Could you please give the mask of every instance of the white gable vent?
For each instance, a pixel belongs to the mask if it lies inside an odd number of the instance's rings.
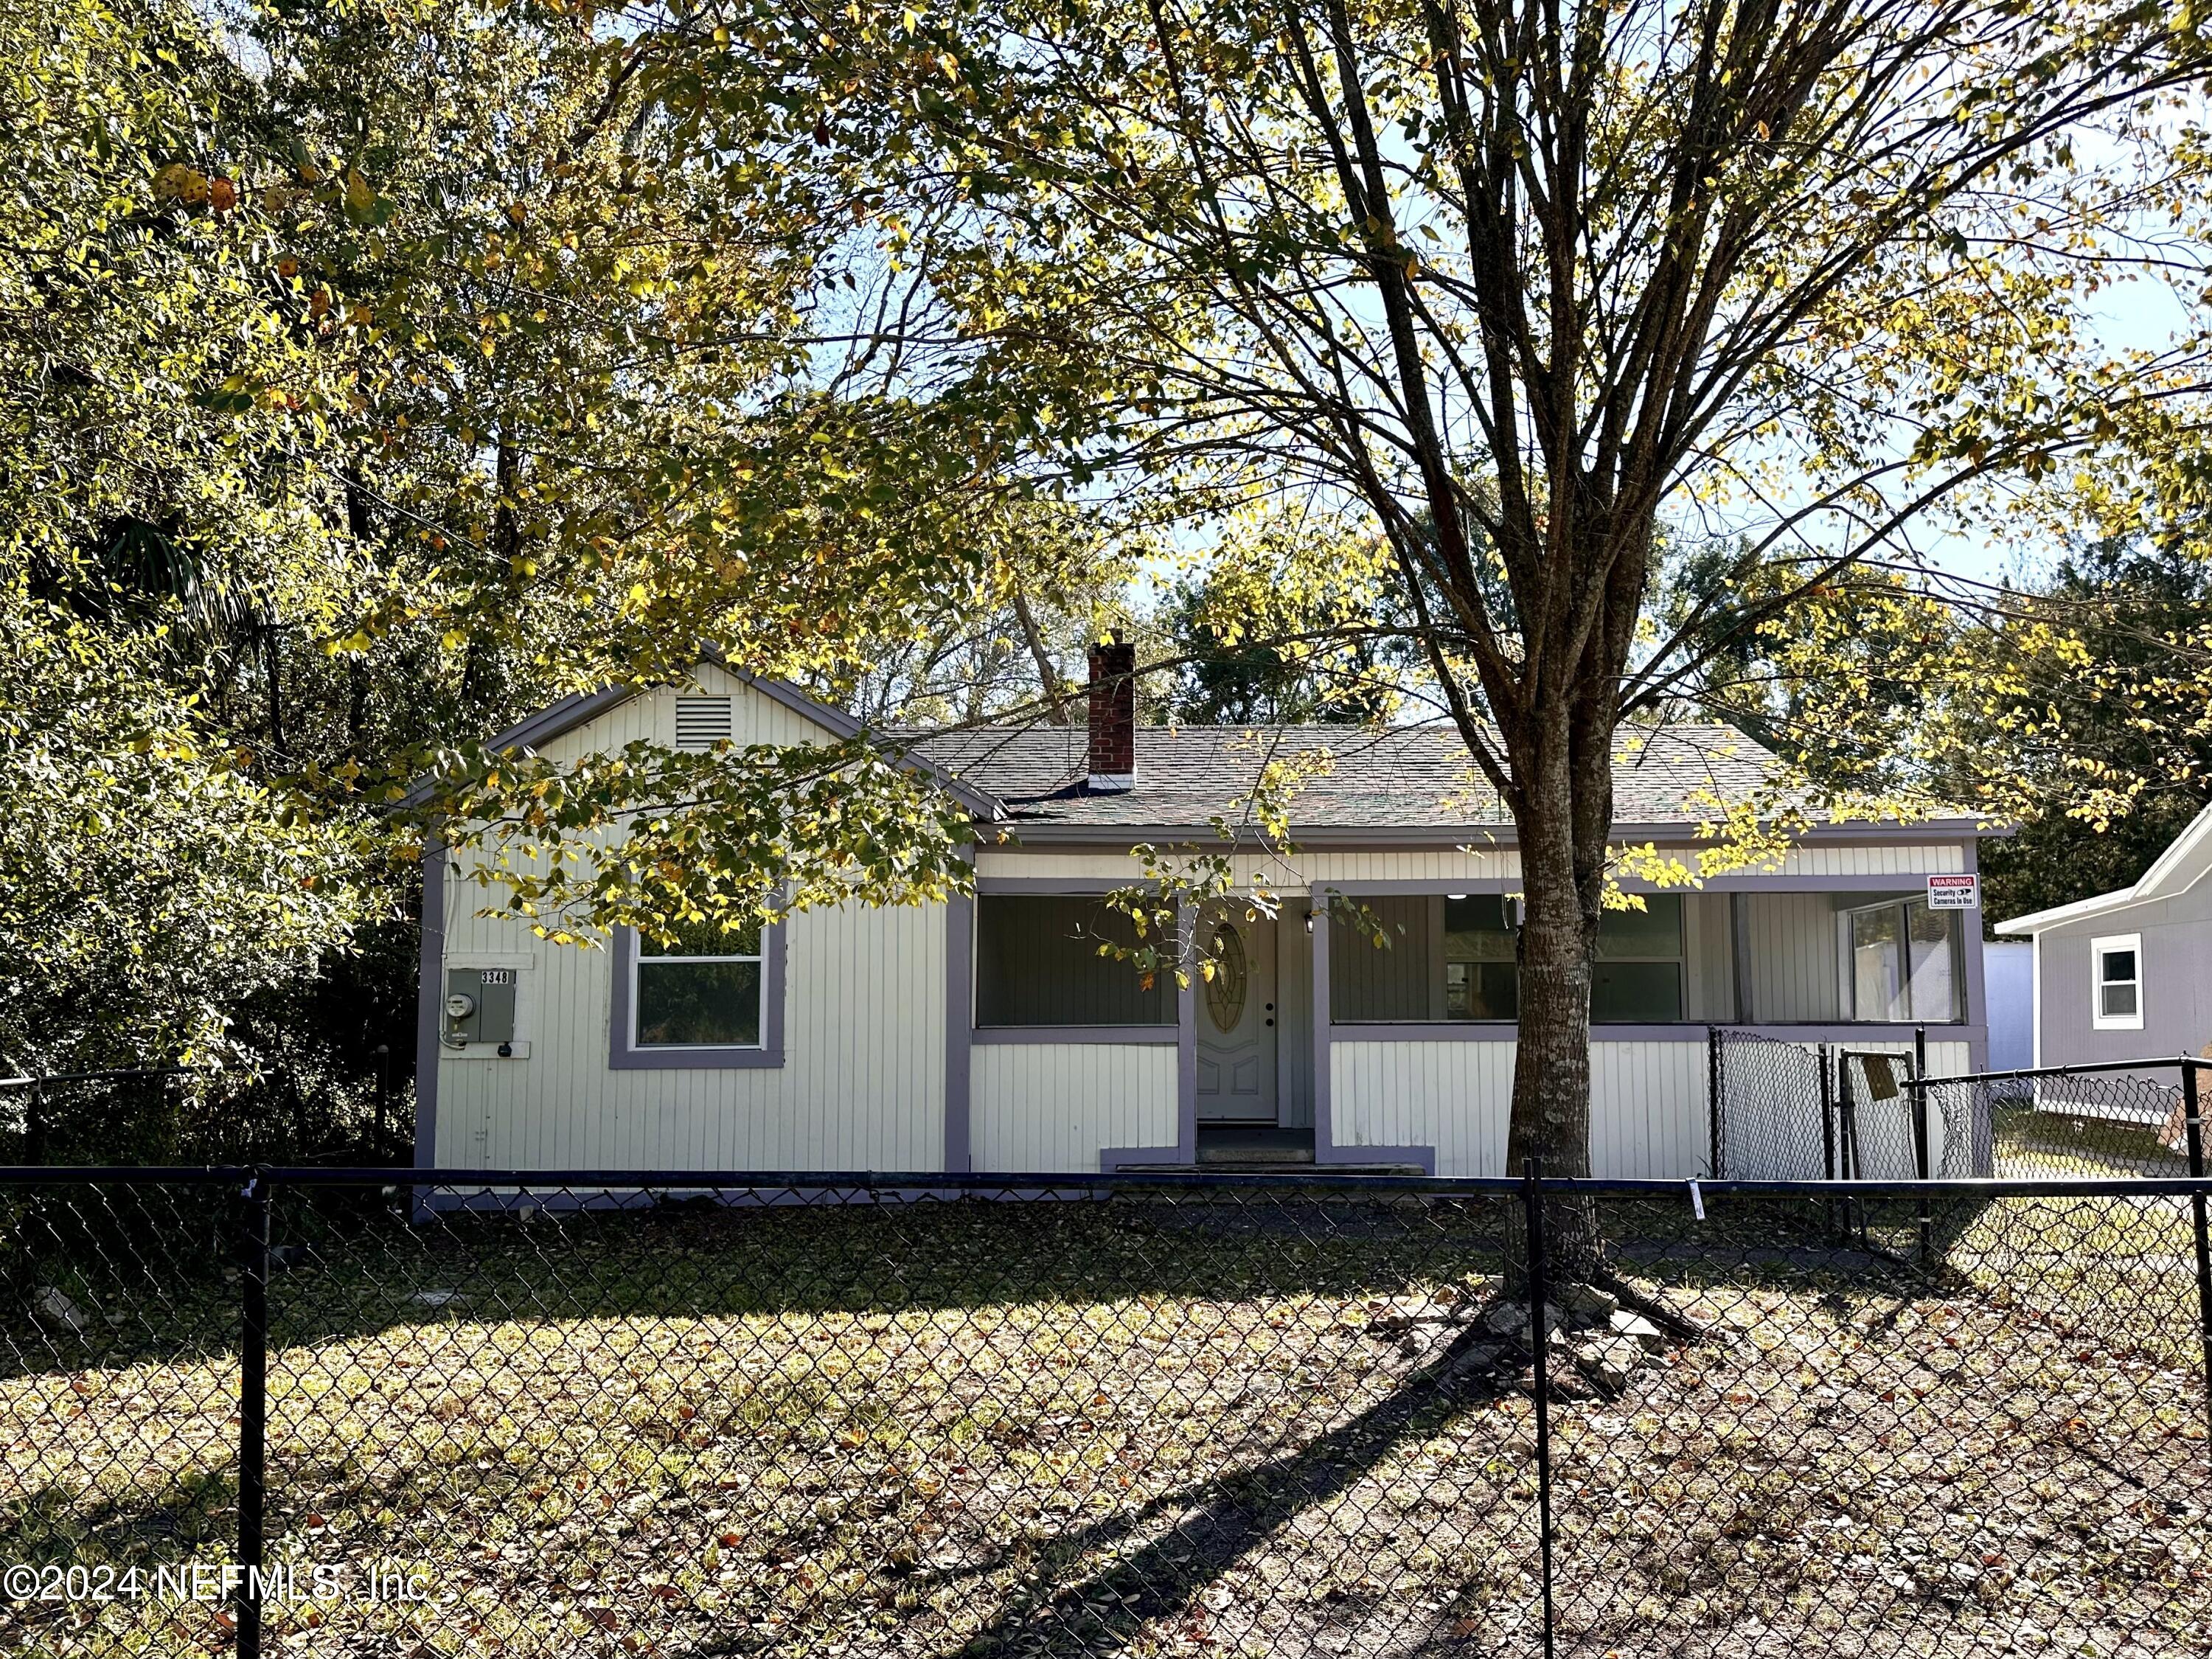
[[[676,744],[678,749],[703,750],[732,737],[733,722],[732,699],[723,697],[678,697],[676,701]]]

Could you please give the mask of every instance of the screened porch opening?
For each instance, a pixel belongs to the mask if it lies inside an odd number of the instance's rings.
[[[983,894],[975,902],[975,1025],[981,1027],[1176,1026],[1176,989],[1172,973],[1158,973],[1148,986],[1136,963],[1115,953],[1140,945],[1132,919],[1094,896]]]
[[[1923,892],[1835,892],[1814,890],[1645,893],[1642,909],[1608,909],[1602,917],[1592,991],[1591,1019],[1595,1025],[1954,1024],[1966,1019],[1963,915],[1929,909]],[[1505,894],[1360,895],[1356,900],[1384,941],[1379,947],[1363,927],[1333,921],[1328,967],[1331,1021],[1340,1025],[1474,1022],[1510,1025],[1519,1015],[1514,902]]]

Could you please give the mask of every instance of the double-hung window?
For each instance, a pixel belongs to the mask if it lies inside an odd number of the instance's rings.
[[[764,1046],[763,1001],[766,962],[761,927],[757,921],[741,931],[725,932],[706,923],[682,925],[673,939],[664,942],[640,934],[631,964],[630,1044],[634,1049],[759,1049]]]
[[[2094,1029],[2139,1030],[2144,1028],[2142,957],[2140,934],[2093,939],[2091,948]]]

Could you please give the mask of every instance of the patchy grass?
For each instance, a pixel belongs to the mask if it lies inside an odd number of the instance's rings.
[[[292,1218],[298,1261],[272,1285],[271,1554],[343,1574],[339,1597],[270,1608],[278,1654],[316,1655],[1536,1653],[1540,1627],[1534,1412],[1526,1364],[1477,1322],[1503,1261],[1503,1202],[1321,1202],[1280,1194],[1244,1201],[988,1204],[449,1221],[418,1230],[375,1213]],[[1945,1262],[1919,1273],[1832,1240],[1820,1206],[1712,1200],[1703,1228],[1679,1205],[1608,1206],[1607,1228],[1646,1284],[1711,1328],[1709,1341],[1654,1356],[1617,1398],[1555,1401],[1553,1449],[1560,1651],[1581,1655],[2068,1652],[2148,1657],[2212,1650],[2211,1482],[2186,1212],[2151,1200],[2017,1204],[1939,1217]],[[79,1273],[70,1291],[87,1330],[20,1316],[0,1336],[1,1557],[81,1564],[221,1559],[234,1525],[234,1341],[219,1298],[164,1327],[133,1284]],[[229,1638],[213,1607],[143,1601],[0,1612],[0,1650],[75,1655],[216,1653]],[[367,1601],[370,1572],[417,1580],[428,1601]]]
[[[2016,1178],[2136,1176],[2185,1177],[2190,1173],[2186,1158],[2171,1152],[2158,1140],[2159,1126],[2119,1121],[2017,1105],[2000,1109],[1992,1117],[1996,1171],[2002,1176]]]

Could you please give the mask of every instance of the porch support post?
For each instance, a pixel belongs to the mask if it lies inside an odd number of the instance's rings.
[[[1330,1056],[1332,1021],[1329,997],[1329,928],[1326,890],[1318,884],[1310,890],[1307,922],[1310,928],[1312,1046],[1315,1155],[1317,1165],[1329,1163],[1335,1143],[1333,1130]]]
[[[1194,937],[1185,937],[1186,927],[1195,928],[1196,916],[1188,906],[1178,906],[1176,961],[1188,969],[1178,980],[1176,998],[1177,1089],[1178,1138],[1175,1162],[1194,1164],[1196,1161],[1196,969]]]
[[[1968,1073],[1979,1073],[1989,1070],[1989,1053],[1983,911],[1977,882],[1977,908],[1962,915],[1961,939],[1963,956],[1965,1020],[1970,1032]],[[1990,1115],[1985,1109],[1972,1113],[1971,1168],[1977,1176],[1986,1176],[1994,1171],[1994,1136]],[[1978,875],[1978,841],[1969,837],[1962,849],[1966,872]]]
[[[1978,1073],[1988,1070],[1987,1019],[1983,912],[1977,883],[1977,908],[1962,914],[1962,939],[1965,1006],[1964,1016],[1966,1027],[1981,1031],[1982,1036],[1970,1040],[1970,1072]],[[1978,874],[1978,843],[1970,839],[1964,847],[1965,872],[1969,874]]]

